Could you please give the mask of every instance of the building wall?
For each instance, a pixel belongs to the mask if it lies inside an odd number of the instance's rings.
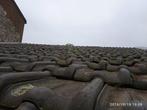
[[[17,6],[13,0],[0,0],[0,42],[20,42],[22,41],[22,37],[24,28],[24,24],[26,23],[25,19]]]

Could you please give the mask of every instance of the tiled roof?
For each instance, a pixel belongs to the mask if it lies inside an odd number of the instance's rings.
[[[68,45],[63,46],[61,45],[48,45],[28,44],[12,43],[14,44],[4,43],[0,45],[0,110],[8,110],[8,108],[12,110],[55,110],[108,110],[128,109],[137,110],[147,109],[147,52],[141,49],[133,48],[92,47],[88,47]]]

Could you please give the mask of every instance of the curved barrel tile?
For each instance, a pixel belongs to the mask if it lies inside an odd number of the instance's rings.
[[[93,110],[95,106],[96,99],[98,95],[103,87],[104,83],[101,79],[95,78],[97,79],[92,80],[87,86],[74,96],[71,102],[71,104],[69,108],[69,110]]]
[[[141,49],[133,48],[125,48],[103,47],[88,47],[68,45],[63,46],[59,45],[50,45],[28,44],[21,44],[17,43],[12,44],[8,43],[0,44],[0,110],[67,110],[132,110],[142,110],[147,109],[146,103],[147,101],[147,51]],[[119,105],[122,104],[126,104],[130,103],[132,104],[136,102],[143,105],[137,107],[133,105],[130,106],[126,105]]]

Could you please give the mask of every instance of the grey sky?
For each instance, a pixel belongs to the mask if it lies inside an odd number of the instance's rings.
[[[22,11],[27,20],[27,24],[24,31],[23,42],[37,43],[54,44],[62,44],[71,43],[75,45],[86,45],[109,46],[147,46],[147,0],[15,0]]]

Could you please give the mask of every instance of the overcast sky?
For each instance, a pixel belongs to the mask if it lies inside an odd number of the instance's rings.
[[[35,43],[56,44],[62,44],[71,43],[75,45],[85,45],[108,46],[146,46],[147,48],[147,0],[15,0],[22,11],[27,20],[27,24],[25,26],[24,34],[23,38],[23,42]]]

